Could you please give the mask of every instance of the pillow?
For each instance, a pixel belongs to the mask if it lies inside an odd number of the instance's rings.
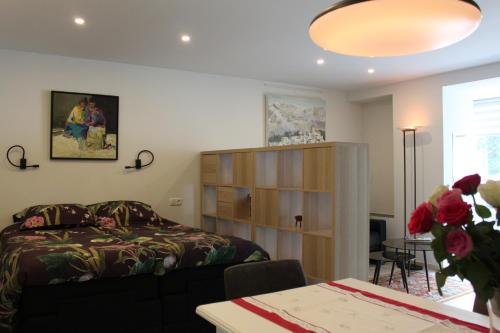
[[[78,204],[55,204],[51,205],[40,205],[29,207],[13,216],[20,220],[20,230],[31,229],[42,229],[66,226],[80,226],[95,225],[95,216],[86,206]]]
[[[16,213],[12,216],[13,218],[13,222],[16,223],[23,222],[26,215],[26,213],[30,207],[28,207],[21,211],[17,213]]]
[[[113,226],[109,219],[110,218],[114,219],[116,226],[127,226],[134,222],[141,222],[145,223],[154,222],[160,222],[164,220],[147,204],[136,201],[109,201],[107,202],[102,202],[87,206],[91,212],[95,214],[99,225],[107,227]]]

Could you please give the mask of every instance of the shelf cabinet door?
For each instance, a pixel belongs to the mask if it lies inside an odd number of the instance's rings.
[[[278,204],[279,200],[278,195],[278,190],[257,189],[256,192],[256,223],[263,225],[274,226],[278,226],[279,218],[279,208]]]
[[[216,184],[217,180],[217,155],[213,154],[215,155],[202,155],[201,161],[202,178],[202,182],[205,184]]]
[[[332,147],[319,147],[317,148],[308,148],[304,149],[304,189],[314,191],[332,191],[333,174]]]
[[[254,178],[254,153],[250,152],[243,152],[239,153],[234,153],[233,171],[234,175],[234,185],[239,186],[249,187],[253,186]]]
[[[303,258],[303,265],[306,275],[315,278],[323,280],[333,280],[333,248],[332,239],[329,238],[304,234],[303,237],[303,248],[302,252]]]
[[[233,203],[219,202],[217,204],[217,216],[223,218],[228,219],[232,219],[233,217]]]

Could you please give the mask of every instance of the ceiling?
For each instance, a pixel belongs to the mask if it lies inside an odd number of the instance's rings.
[[[484,16],[482,24],[474,34],[465,40],[448,48],[414,56],[387,58],[362,58],[343,56],[327,52],[314,45],[308,37],[308,25],[315,15],[332,4],[332,0],[0,0],[0,49],[10,49],[176,69],[319,87],[355,90],[468,67],[500,61],[500,51],[498,35],[500,31],[500,0],[479,0]],[[77,16],[85,18],[85,26],[76,26],[72,20]],[[184,32],[192,36],[189,44],[182,43],[179,38]],[[316,65],[317,58],[325,58],[325,64],[321,66]],[[370,75],[366,72],[370,68],[375,68],[375,73]]]

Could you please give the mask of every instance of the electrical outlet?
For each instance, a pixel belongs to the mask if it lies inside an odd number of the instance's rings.
[[[182,198],[170,198],[169,201],[169,205],[172,206],[182,206],[183,200]]]

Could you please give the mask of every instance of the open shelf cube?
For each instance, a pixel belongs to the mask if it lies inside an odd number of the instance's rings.
[[[202,203],[202,212],[203,214],[212,215],[216,215],[217,204],[216,191],[216,187],[214,186],[203,186]]]
[[[279,213],[278,215],[279,207],[278,198],[279,198],[277,190],[257,189],[256,191],[255,206],[255,220],[257,224],[270,226],[277,227],[279,223]]]
[[[216,219],[215,217],[203,216],[202,219],[201,223],[201,227],[204,231],[216,233]]]
[[[233,222],[228,220],[222,219],[217,219],[216,224],[216,233],[222,235],[229,235],[229,236],[233,235]]]
[[[255,242],[268,252],[272,261],[277,259],[277,230],[263,227],[255,227]]]
[[[296,225],[296,221],[295,217],[299,215],[303,217],[303,193],[298,191],[279,191],[279,221],[278,225],[285,228],[290,229],[295,229],[300,230],[304,229],[299,225]]]
[[[278,187],[283,188],[302,188],[303,184],[303,150],[284,150],[279,152],[278,175]]]
[[[224,185],[232,185],[233,183],[233,154],[220,154],[219,157],[218,183]]]
[[[318,192],[304,192],[304,205],[303,209],[304,213],[303,220],[303,230],[306,232],[317,232],[331,235],[332,231],[333,205],[332,193]]]
[[[233,222],[232,231],[232,236],[238,237],[241,238],[248,240],[252,240],[252,229],[251,225],[235,222]]]
[[[286,232],[282,231],[278,231],[277,236],[278,234],[277,245],[277,259],[293,259],[302,260],[302,236],[300,233]]]
[[[255,156],[256,156],[256,168],[255,172],[256,176],[256,187],[277,187],[278,183],[278,152],[257,152]]]

